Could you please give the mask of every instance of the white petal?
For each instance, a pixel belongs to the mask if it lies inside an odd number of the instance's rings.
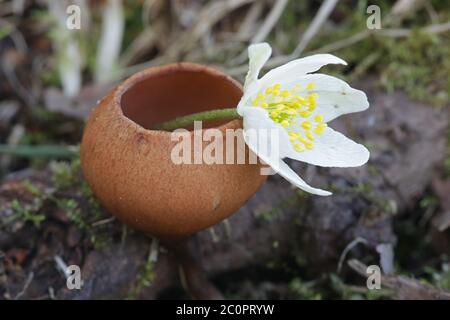
[[[346,65],[345,61],[333,55],[329,54],[318,54],[310,56],[291,61],[277,68],[275,68],[266,73],[261,79],[261,82],[265,85],[269,86],[274,84],[279,83],[288,77],[299,77],[304,75],[308,73],[314,72],[318,70],[323,66],[329,64],[341,64]]]
[[[280,153],[287,149],[292,150],[287,133],[281,126],[268,118],[266,110],[256,107],[243,107],[244,121],[244,138],[249,148],[262,160],[267,164],[276,172],[282,176],[291,183],[301,189],[307,192],[318,195],[325,196],[331,195],[331,193],[327,191],[311,187],[294,172],[282,159],[283,155],[265,152],[275,147],[276,150],[280,149]],[[261,148],[261,137],[248,132],[253,129],[274,129],[278,130],[278,134],[279,140],[269,139],[267,141],[263,139],[263,143],[265,141],[270,145],[266,148]],[[267,137],[271,137],[269,133]]]
[[[250,87],[251,88],[246,91],[244,91],[244,94],[240,100],[237,106],[237,111],[240,116],[243,116],[243,109],[248,108],[246,107],[252,106],[252,101],[260,90],[259,81],[255,81]]]
[[[248,140],[252,145],[257,146],[258,152],[257,154],[263,154],[267,157],[276,159],[285,157],[285,156],[294,152],[287,131],[280,125],[269,118],[268,113],[265,109],[258,107],[248,106],[242,108],[243,124],[246,142]]]
[[[316,195],[325,196],[331,195],[332,193],[328,191],[316,188],[310,186],[293,171],[282,159],[278,158],[275,159],[267,157],[266,155],[259,153],[257,148],[252,141],[248,141],[245,139],[248,146],[260,159],[270,166],[277,173],[287,180],[292,184],[297,187],[305,191]]]
[[[260,43],[254,44],[249,46],[248,50],[249,60],[249,70],[247,74],[244,87],[244,91],[247,91],[254,82],[258,80],[259,73],[264,65],[271,56],[272,50],[268,43]]]
[[[291,183],[297,187],[305,191],[316,195],[325,196],[331,195],[332,193],[328,191],[316,188],[310,186],[293,171],[285,162],[280,159],[279,162],[278,170],[274,170],[279,174]]]
[[[242,108],[248,105],[251,105],[251,101],[252,97],[258,93],[259,89],[259,82],[258,77],[260,72],[262,68],[269,58],[272,52],[271,46],[267,43],[260,43],[258,44],[254,44],[249,46],[248,50],[249,60],[249,69],[245,80],[244,89],[244,94],[237,106],[238,113],[242,116]]]
[[[283,88],[289,88],[299,84],[301,89],[298,94],[306,96],[309,93],[304,90],[309,83],[315,83],[315,88],[312,92],[318,92],[317,107],[314,114],[322,114],[326,123],[344,114],[359,112],[365,110],[370,106],[366,95],[363,91],[352,88],[343,80],[328,75],[320,74],[310,74],[293,80],[280,82]]]
[[[353,141],[342,134],[328,127],[327,127],[323,134],[315,136],[314,145],[313,149],[300,152],[293,152],[287,157],[315,165],[326,167],[355,167],[363,165],[368,161],[370,154],[368,150],[364,146]]]

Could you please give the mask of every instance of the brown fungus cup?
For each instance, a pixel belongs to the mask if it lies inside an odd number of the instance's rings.
[[[220,72],[205,66],[188,63],[180,63],[145,70],[129,78],[103,98],[92,113],[86,126],[81,146],[81,164],[84,175],[94,193],[109,211],[127,224],[156,236],[165,237],[179,237],[189,235],[213,225],[230,216],[250,198],[266,180],[266,176],[260,174],[261,164],[248,164],[249,151],[245,145],[246,164],[220,164],[175,164],[171,157],[173,148],[179,141],[172,139],[172,133],[149,129],[158,124],[185,115],[203,111],[237,106],[243,91],[239,83]],[[225,138],[225,129],[238,129],[242,127],[241,119],[228,122],[203,124],[203,133],[206,127],[218,128]],[[198,131],[190,130],[188,134],[193,143]],[[240,144],[234,141],[234,156]],[[202,141],[203,149],[211,142]],[[192,157],[196,148],[192,147]]]

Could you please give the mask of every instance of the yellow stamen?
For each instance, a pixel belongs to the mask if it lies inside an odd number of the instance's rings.
[[[311,114],[311,112],[309,111],[301,111],[299,114],[301,117],[306,118],[310,116]]]
[[[281,124],[283,127],[284,128],[290,127],[289,126],[290,124],[288,120],[283,120],[281,123]]]
[[[315,83],[309,83],[306,88],[308,91],[315,89],[316,86]]]
[[[288,90],[284,90],[281,92],[281,96],[285,98],[287,98],[291,96],[291,94]]]
[[[303,145],[298,143],[294,143],[293,146],[295,151],[300,152],[304,151],[305,149],[305,147]]]
[[[251,102],[254,106],[263,108],[267,110],[270,118],[275,122],[280,124],[287,132],[291,143],[295,151],[300,152],[313,149],[314,145],[315,136],[324,133],[326,126],[323,116],[317,114],[313,116],[313,112],[316,108],[318,95],[317,93],[309,93],[305,96],[298,95],[300,87],[297,83],[291,90],[282,90],[281,84],[275,84],[258,93]],[[312,90],[316,87],[314,83],[309,83],[305,89]]]
[[[305,131],[305,135],[309,140],[314,141],[315,138],[312,132],[308,130],[309,131]]]
[[[312,123],[309,121],[303,121],[301,125],[303,129],[308,130],[310,130],[312,126]]]
[[[322,123],[324,121],[324,117],[321,115],[316,115],[314,118],[315,121],[319,123]]]
[[[327,126],[325,123],[321,123],[319,124],[318,124],[314,130],[314,132],[318,135],[319,135],[323,134]]]

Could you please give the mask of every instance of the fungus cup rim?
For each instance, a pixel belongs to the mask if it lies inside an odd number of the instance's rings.
[[[153,77],[157,77],[161,75],[186,71],[189,72],[197,72],[206,74],[212,77],[222,78],[223,81],[227,81],[233,85],[243,93],[243,86],[235,79],[219,70],[209,66],[190,62],[181,62],[179,63],[174,63],[161,66],[153,67],[148,68],[136,73],[128,78],[119,85],[113,89],[113,96],[112,100],[115,110],[128,125],[138,132],[150,135],[160,135],[166,138],[170,138],[172,132],[162,130],[146,128],[124,114],[123,109],[123,95],[134,86]],[[228,129],[236,128],[237,122],[241,122],[241,124],[237,127],[242,127],[242,120],[240,119],[233,119],[218,126],[212,127],[221,131],[224,132]],[[194,129],[190,130],[186,129],[190,134],[194,134]],[[207,128],[202,128],[203,132]]]

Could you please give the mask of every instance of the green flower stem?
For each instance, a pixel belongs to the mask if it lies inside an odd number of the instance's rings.
[[[194,123],[194,121],[204,121],[232,119],[238,119],[242,117],[237,113],[237,108],[229,108],[227,109],[220,109],[201,112],[185,116],[179,117],[169,121],[156,125],[151,129],[159,130],[172,131],[179,128],[184,128]]]

